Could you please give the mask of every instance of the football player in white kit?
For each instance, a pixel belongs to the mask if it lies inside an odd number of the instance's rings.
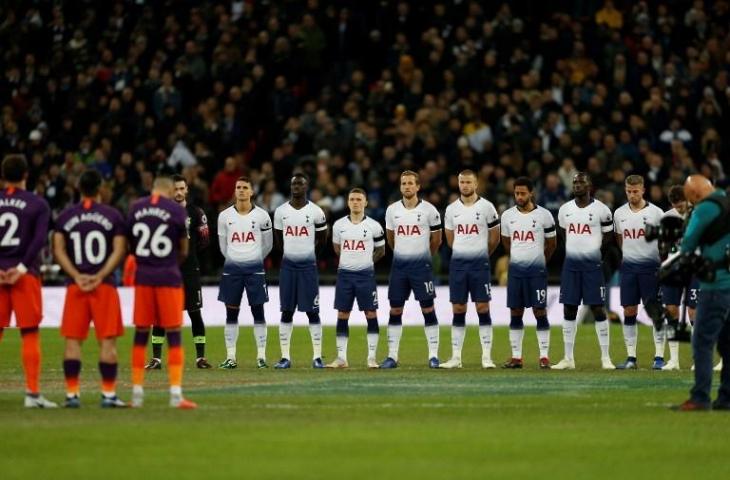
[[[548,210],[535,204],[533,197],[533,184],[529,178],[520,177],[515,180],[514,187],[515,205],[503,213],[501,220],[502,244],[510,258],[507,287],[507,305],[510,310],[510,331],[511,357],[502,368],[518,369],[523,367],[522,348],[524,332],[523,314],[525,308],[532,308],[536,321],[536,332],[539,350],[539,368],[549,369],[550,326],[547,315],[547,263],[556,249],[556,229],[554,219]]]
[[[364,311],[367,323],[367,346],[368,350],[367,363],[368,368],[378,368],[376,357],[379,334],[379,327],[377,317],[378,297],[373,265],[385,255],[385,238],[382,226],[375,220],[365,215],[367,200],[366,192],[360,188],[353,188],[348,195],[349,215],[336,221],[333,226],[333,245],[335,253],[339,258],[334,307],[337,311],[336,338],[337,358],[326,367],[331,368],[348,368],[347,351],[349,332],[348,320],[356,298],[360,310]]]
[[[389,283],[388,296],[390,303],[390,314],[388,328],[388,357],[380,364],[380,368],[388,369],[397,367],[400,341],[402,333],[402,315],[405,302],[413,291],[415,298],[420,304],[425,323],[425,330],[428,346],[429,368],[438,368],[439,327],[434,307],[435,290],[433,281],[432,258],[441,244],[442,239],[440,214],[432,204],[419,198],[420,180],[418,173],[406,170],[400,175],[400,188],[402,199],[390,205],[386,211],[386,236],[388,244],[393,251],[393,259]]]
[[[217,220],[219,245],[221,251],[225,258],[218,299],[226,305],[226,324],[224,328],[224,335],[227,354],[225,360],[218,366],[223,369],[233,369],[237,367],[236,348],[239,331],[238,319],[242,294],[246,292],[253,319],[253,329],[257,350],[257,368],[267,368],[266,353],[267,330],[264,314],[264,303],[268,302],[268,293],[263,262],[273,247],[271,219],[266,211],[252,203],[251,199],[254,193],[251,181],[246,177],[240,177],[235,184],[235,203],[221,212]]]
[[[623,255],[620,271],[620,294],[624,315],[623,333],[627,352],[627,359],[615,367],[619,369],[637,369],[637,359],[638,327],[637,323],[638,305],[641,302],[647,310],[655,309],[656,313],[661,312],[657,274],[659,269],[660,261],[657,241],[647,242],[645,233],[647,225],[659,225],[664,212],[658,207],[648,202],[643,198],[645,193],[644,180],[640,175],[629,175],[625,181],[625,190],[628,202],[614,211],[615,236]],[[659,371],[664,365],[664,335],[663,330],[654,329],[655,354],[652,368]]]
[[[595,320],[595,327],[601,351],[601,364],[603,369],[615,369],[609,354],[609,327],[604,306],[606,291],[602,270],[602,245],[613,241],[613,220],[611,211],[606,205],[592,196],[592,183],[590,177],[585,172],[577,172],[573,179],[573,199],[559,208],[558,218],[559,226],[564,232],[566,254],[561,277],[560,300],[564,307],[563,337],[565,354],[563,359],[550,368],[560,370],[576,368],[573,353],[577,329],[576,319],[578,308],[581,302],[591,307]]]
[[[465,318],[469,296],[475,302],[479,323],[479,329],[482,346],[482,368],[496,368],[491,358],[492,338],[491,316],[489,311],[491,296],[491,276],[489,256],[499,244],[499,217],[494,205],[477,194],[477,176],[472,170],[464,170],[458,176],[460,197],[448,206],[445,213],[445,233],[447,242],[452,251],[449,272],[449,289],[453,312],[452,331],[452,358],[439,366],[443,368],[462,368],[461,354],[466,330]]]
[[[308,177],[302,173],[295,173],[291,180],[291,199],[277,208],[274,215],[274,241],[277,251],[283,252],[280,274],[279,292],[280,296],[281,323],[279,329],[279,336],[282,359],[273,366],[278,369],[287,369],[291,367],[290,346],[293,327],[293,317],[295,310],[306,312],[309,322],[309,328],[313,351],[312,368],[325,368],[321,357],[322,341],[322,328],[319,313],[319,282],[317,262],[317,253],[327,240],[327,226],[325,214],[321,208],[306,198],[309,185]]]

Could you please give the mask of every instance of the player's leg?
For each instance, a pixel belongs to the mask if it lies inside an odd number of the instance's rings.
[[[564,345],[564,358],[559,362],[551,367],[553,369],[562,370],[575,368],[574,354],[574,345],[578,326],[576,321],[579,307],[582,298],[580,272],[563,269],[561,276],[560,293],[560,301],[563,305],[563,325],[562,330]]]
[[[605,305],[606,297],[606,290],[603,272],[599,270],[582,272],[581,271],[583,299],[585,304],[589,305],[593,314],[595,321],[595,329],[601,352],[601,361],[603,369],[616,369],[610,358],[609,348],[610,344],[610,326],[607,317]]]
[[[194,403],[184,398],[182,392],[182,382],[184,362],[184,354],[181,331],[182,321],[182,313],[184,305],[184,291],[182,287],[160,287],[155,289],[155,298],[159,315],[159,325],[165,328],[168,346],[168,371],[170,398],[169,405],[174,408],[185,409],[192,409],[198,406]]]
[[[388,290],[388,297],[390,305],[387,335],[388,345],[388,357],[380,364],[380,368],[396,368],[398,364],[400,342],[402,335],[402,321],[403,307],[411,292],[409,281],[405,273],[397,269],[391,271]]]
[[[524,331],[523,315],[525,307],[531,305],[530,299],[526,298],[529,294],[529,279],[515,276],[508,277],[507,298],[507,305],[510,311],[509,337],[511,349],[511,356],[509,360],[503,364],[503,368],[519,369],[523,367],[522,350]]]
[[[477,302],[476,307],[478,319],[480,340],[482,347],[482,357],[481,361],[483,369],[492,369],[496,368],[491,356],[493,341],[493,332],[492,321],[489,302]]]
[[[101,390],[102,394],[101,403],[102,408],[123,408],[129,405],[118,398],[116,392],[116,384],[118,369],[118,359],[116,341],[116,337],[107,337],[99,340],[100,348],[100,357],[98,366],[101,378]]]
[[[336,344],[337,356],[331,363],[327,364],[327,368],[345,368],[348,366],[347,353],[347,349],[349,337],[349,318],[356,295],[355,294],[356,285],[354,275],[343,272],[339,272],[336,279],[334,308],[337,312],[336,335]]]
[[[73,283],[66,290],[60,333],[65,339],[65,348],[63,362],[63,369],[66,388],[66,396],[64,406],[68,408],[80,408],[80,396],[79,379],[81,368],[81,343],[87,338],[91,316],[89,301],[89,294],[83,292]]]
[[[264,304],[268,302],[269,298],[265,275],[262,272],[257,274],[251,275],[246,277],[246,291],[248,303],[252,314],[253,322],[253,333],[257,350],[257,368],[268,368],[266,360],[267,329],[264,311]]]
[[[156,370],[161,369],[162,365],[161,361],[162,357],[162,350],[165,340],[165,330],[158,326],[154,326],[151,333],[152,357],[144,368],[148,370]]]
[[[246,275],[241,275],[227,274],[222,276],[219,288],[218,300],[225,304],[226,308],[226,320],[224,328],[224,339],[226,350],[226,359],[219,364],[219,368],[226,369],[233,369],[237,367],[236,351],[239,332],[239,323],[240,303],[245,287]]]
[[[80,380],[79,380],[81,368],[81,340],[76,338],[66,338],[63,365],[64,378],[66,389],[66,396],[64,406],[67,408],[80,408]]]
[[[113,285],[102,284],[93,292],[88,295],[92,318],[94,319],[96,337],[100,346],[100,354],[98,366],[101,378],[101,408],[127,408],[128,404],[119,399],[116,394],[116,384],[118,369],[117,338],[123,335],[124,329],[122,322],[121,306],[117,290]]]
[[[681,290],[677,287],[663,285],[661,288],[661,299],[665,309],[665,314],[667,318],[667,323],[671,323],[676,325],[679,320],[681,299]],[[679,342],[672,340],[667,340],[670,358],[666,365],[661,369],[669,371],[680,369],[679,356]]]
[[[25,274],[10,289],[10,299],[11,309],[15,311],[17,325],[20,330],[22,345],[22,359],[26,380],[26,389],[25,406],[29,408],[54,408],[58,405],[44,398],[40,393],[41,350],[39,328],[42,317],[42,305],[40,280],[33,275]]]
[[[665,364],[664,358],[665,344],[665,330],[664,325],[657,329],[654,323],[654,318],[661,310],[661,301],[659,291],[659,285],[656,273],[643,273],[639,275],[639,287],[640,297],[645,310],[652,319],[652,330],[655,349],[654,359],[652,365],[652,370],[661,370]]]
[[[377,348],[379,337],[379,328],[377,316],[378,300],[377,284],[375,280],[374,273],[360,275],[356,276],[353,287],[356,300],[357,299],[359,310],[364,311],[367,323],[367,345],[368,353],[367,362],[368,368],[377,368],[378,364],[376,358]]]
[[[290,368],[291,364],[290,346],[293,329],[293,317],[297,302],[296,295],[296,280],[293,270],[285,268],[280,269],[279,286],[281,316],[279,330],[279,339],[281,354],[281,360],[274,365],[274,368],[281,369]]]
[[[640,291],[639,278],[638,274],[631,272],[621,271],[620,278],[620,302],[623,308],[624,317],[623,328],[623,333],[627,354],[627,359],[615,367],[618,369],[637,369],[637,355],[638,329],[637,320],[638,308],[638,304],[640,300]]]
[[[536,321],[536,334],[538,342],[539,352],[539,367],[542,369],[550,369],[549,353],[550,341],[550,325],[547,316],[547,275],[542,275],[530,278],[529,296]]]
[[[434,305],[434,300],[436,296],[435,291],[432,272],[430,271],[413,273],[409,276],[410,288],[413,290],[415,299],[419,302],[424,320],[424,331],[427,342],[428,350],[428,363],[430,368],[439,368],[439,362],[438,354],[440,339],[440,331]]]
[[[186,310],[191,321],[191,331],[196,354],[196,367],[200,369],[209,369],[213,366],[207,361],[205,353],[206,339],[205,327],[202,315],[202,288],[199,275],[191,275],[184,278],[184,290],[185,300],[184,309]]]
[[[452,352],[451,357],[448,361],[440,364],[440,368],[450,369],[451,368],[461,368],[462,364],[462,353],[466,330],[466,323],[465,319],[467,310],[468,293],[467,284],[467,272],[462,270],[451,270],[449,273],[449,289],[450,301],[452,304],[452,316],[451,339]]]
[[[323,331],[319,311],[319,283],[318,272],[316,268],[297,271],[297,278],[296,282],[297,294],[297,302],[300,310],[306,313],[308,320],[308,326],[312,347],[312,367],[317,369],[324,368],[324,364],[322,360],[322,349]]]
[[[153,287],[141,285],[135,286],[133,322],[135,326],[131,361],[132,379],[133,390],[131,403],[133,407],[143,407],[144,392],[143,385],[144,381],[145,351],[150,334],[150,328],[155,324],[155,320],[158,316],[157,308],[157,304],[154,297]]]
[[[372,369],[378,368],[377,357],[377,349],[379,341],[379,325],[376,310],[366,310],[365,313],[367,325],[367,331],[366,335],[367,339],[367,351],[368,349],[367,366]]]

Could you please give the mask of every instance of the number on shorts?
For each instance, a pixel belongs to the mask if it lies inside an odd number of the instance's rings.
[[[606,288],[605,286],[601,286],[600,289],[600,295],[602,300],[605,300],[606,294]]]
[[[135,250],[135,255],[141,257],[149,257],[151,254],[159,258],[163,258],[170,254],[173,247],[171,239],[164,235],[168,227],[164,224],[159,225],[152,234],[149,225],[142,223],[136,223],[133,228],[132,234],[140,239]]]
[[[20,243],[20,238],[14,237],[19,225],[18,217],[14,213],[6,212],[0,215],[0,227],[8,226],[7,230],[0,241],[0,247],[9,247],[18,246]]]
[[[372,294],[373,300],[373,304],[376,308],[378,305],[378,300],[377,291],[373,291]]]
[[[546,301],[546,289],[536,289],[536,295],[538,304],[539,303],[545,303]]]
[[[315,307],[319,307],[319,295],[317,295],[314,297],[313,304]]]
[[[692,288],[691,290],[690,288],[690,301],[697,301],[698,295],[698,289],[696,289]]]
[[[487,296],[490,296],[491,298],[491,285],[488,283],[484,284],[484,285]]]
[[[424,282],[425,289],[427,294],[433,294],[434,292],[434,286],[432,281],[426,281],[428,282]]]

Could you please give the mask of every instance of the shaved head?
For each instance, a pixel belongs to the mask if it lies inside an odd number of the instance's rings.
[[[691,203],[695,205],[709,195],[712,194],[715,189],[711,181],[704,176],[699,174],[693,174],[688,177],[684,185],[684,191],[686,199]]]
[[[166,198],[172,198],[174,195],[174,184],[173,180],[169,177],[165,176],[159,176],[154,179],[153,185],[153,193],[162,196]]]

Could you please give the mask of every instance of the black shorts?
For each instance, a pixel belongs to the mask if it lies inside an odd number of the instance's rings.
[[[196,274],[194,275],[184,275],[183,278],[184,291],[185,295],[184,309],[187,311],[193,311],[202,309],[203,304],[202,299],[202,289],[200,275]]]

